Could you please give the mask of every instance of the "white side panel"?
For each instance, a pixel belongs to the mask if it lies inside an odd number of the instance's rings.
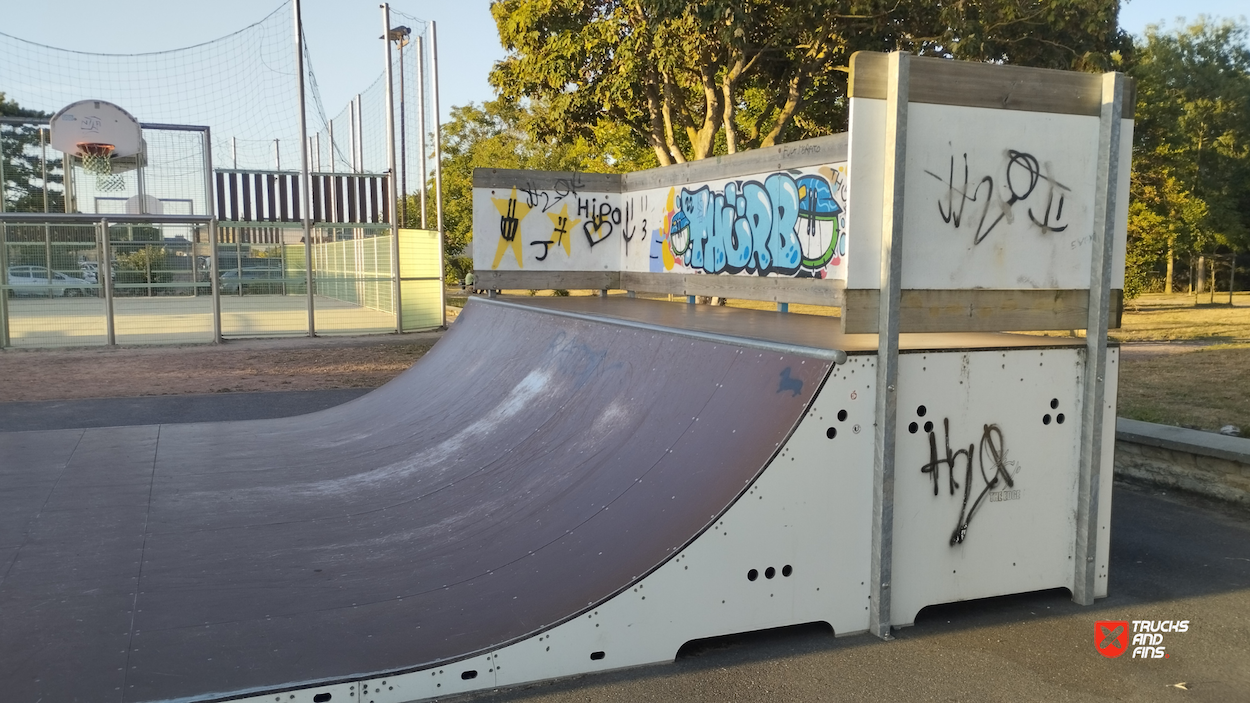
[[[1096,546],[1096,578],[1094,592],[1095,598],[1102,598],[1108,596],[1108,585],[1111,511],[1114,479],[1114,457],[1118,386],[1119,347],[1112,347],[1107,349],[1104,395],[1105,408],[1103,417],[1104,429],[1099,490],[1099,499],[1098,528]]]
[[[853,97],[850,101],[850,127],[848,153],[848,167],[855,175],[848,194],[848,252],[847,288],[880,289],[880,248],[883,187],[884,132],[886,104],[884,100]]]
[[[996,351],[903,354],[900,359],[898,436],[895,482],[892,620],[896,626],[913,623],[916,613],[926,605],[1072,585],[1080,426],[1079,387],[1084,349],[1017,349]]]
[[[914,103],[909,106],[903,270],[903,289],[1030,288],[1065,289],[1088,288],[1099,129],[1098,117]]]
[[[496,654],[487,654],[446,665],[410,673],[373,678],[362,682],[359,703],[407,703],[411,701],[438,697],[495,687],[497,671],[495,664]]]
[[[570,187],[551,190],[532,189],[522,182],[511,188],[473,188],[473,213],[474,235],[472,252],[475,268],[504,270],[619,271],[621,263],[621,230],[624,225],[620,194],[579,191]]]

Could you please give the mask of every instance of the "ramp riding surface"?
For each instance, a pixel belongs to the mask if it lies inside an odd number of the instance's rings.
[[[801,415],[830,368],[826,358],[516,307],[475,302],[424,359],[389,385],[345,405],[305,416],[258,421],[0,434],[0,677],[13,701],[204,700],[429,666],[497,648],[576,616],[647,574],[714,522],[761,472]]]

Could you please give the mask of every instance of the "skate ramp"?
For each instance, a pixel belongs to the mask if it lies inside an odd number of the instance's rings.
[[[0,675],[13,701],[209,700],[428,667],[492,650],[575,617],[645,576],[713,523],[760,473],[797,422],[830,368],[825,358],[662,329],[474,301],[447,335],[414,367],[381,389],[342,406],[300,417],[258,421],[0,434]]]

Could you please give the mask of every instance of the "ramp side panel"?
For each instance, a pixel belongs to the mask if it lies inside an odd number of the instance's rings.
[[[813,404],[773,460],[739,500],[707,530],[664,565],[623,592],[555,628],[496,651],[494,661],[495,685],[500,686],[671,660],[683,643],[692,639],[814,621],[829,621],[840,635],[867,629],[871,481],[874,358],[857,356],[833,370]],[[389,703],[444,695],[429,684],[431,672],[423,671],[364,682],[363,691],[393,688],[395,694],[369,699]]]
[[[793,428],[828,369],[828,362],[497,306],[471,305],[451,332],[421,362],[386,387],[346,405],[303,418],[163,428],[138,614],[135,619],[134,689],[125,699],[139,701],[259,690],[451,662],[542,631],[640,579],[702,530],[743,490]]]

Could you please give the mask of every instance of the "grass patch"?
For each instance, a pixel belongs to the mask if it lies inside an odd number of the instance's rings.
[[[1181,353],[1122,359],[1119,377],[1118,414],[1123,417],[1155,423],[1215,431],[1230,423],[1250,430],[1250,351],[1250,344],[1229,345],[1202,348]]]
[[[1228,305],[1228,293],[1217,293],[1213,304],[1207,303],[1208,295],[1199,296],[1196,303],[1193,295],[1146,294],[1127,304],[1120,329],[1111,330],[1109,335],[1112,339],[1123,342],[1142,341],[1204,340],[1229,342],[1250,341],[1250,293],[1238,293],[1233,296],[1233,306]]]

